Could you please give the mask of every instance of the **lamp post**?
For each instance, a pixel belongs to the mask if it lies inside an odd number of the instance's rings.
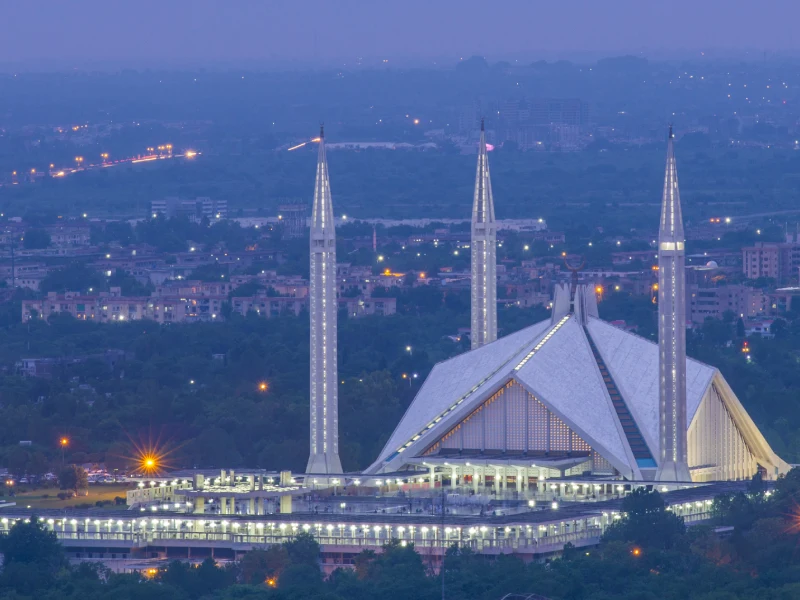
[[[62,437],[59,442],[61,448],[62,454],[62,468],[65,464],[65,450],[66,448],[69,444],[69,439],[65,437]]]

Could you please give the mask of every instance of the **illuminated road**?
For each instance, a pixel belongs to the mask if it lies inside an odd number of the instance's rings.
[[[49,174],[55,178],[61,178],[71,174],[85,171],[108,168],[128,164],[134,164],[145,163],[178,158],[193,159],[202,153],[192,150],[187,150],[181,154],[172,154],[170,145],[168,153],[154,153],[116,160],[108,160],[108,154],[101,155],[103,162],[92,164],[83,164],[83,157],[76,157],[76,162],[80,165],[73,168],[56,169],[51,167]],[[153,151],[152,147],[147,150]]]

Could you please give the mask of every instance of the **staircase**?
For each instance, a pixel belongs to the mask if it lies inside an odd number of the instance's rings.
[[[638,460],[653,460],[653,457],[637,425],[632,416],[594,342],[589,334],[588,330],[584,325],[584,331],[604,382],[634,457]]]

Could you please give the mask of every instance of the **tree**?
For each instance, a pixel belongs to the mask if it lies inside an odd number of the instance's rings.
[[[270,581],[277,582],[282,572],[289,563],[289,555],[284,546],[273,545],[265,550],[252,550],[244,555],[239,565],[240,571],[240,578],[244,583],[253,584],[258,584]]]
[[[28,474],[37,478],[42,476],[49,471],[49,463],[44,453],[40,451],[36,451],[31,454],[26,468]]]
[[[65,466],[59,473],[58,478],[60,490],[73,490],[77,496],[79,490],[88,489],[88,477],[85,469],[77,465],[72,464]]]
[[[736,336],[741,339],[745,337],[745,326],[742,318],[737,319],[736,328]]]
[[[320,545],[311,533],[300,533],[294,539],[289,541],[284,544],[288,557],[290,563],[294,565],[304,564],[319,567],[319,561]]]
[[[685,532],[685,526],[682,518],[666,510],[665,504],[661,495],[656,491],[649,491],[644,488],[639,488],[623,499],[622,510],[624,517],[608,528],[603,537],[603,541],[620,541],[633,542],[643,547],[663,549],[669,549],[674,547]]]
[[[51,236],[44,229],[32,229],[25,232],[23,240],[23,247],[26,249],[43,249],[48,247],[51,243]]]
[[[30,453],[24,448],[17,446],[10,454],[7,459],[8,470],[17,481],[26,475],[30,458]]]
[[[35,563],[49,570],[54,570],[66,564],[63,548],[58,541],[55,532],[48,530],[43,523],[34,515],[27,520],[18,522],[12,526],[8,534],[0,540],[0,544],[4,557],[4,566],[19,563],[26,564]]]

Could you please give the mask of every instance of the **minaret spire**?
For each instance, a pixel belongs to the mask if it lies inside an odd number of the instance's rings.
[[[684,232],[673,143],[674,136],[670,125],[667,144],[666,168],[660,221],[658,262],[659,270],[658,282],[659,362],[660,422],[660,460],[656,477],[657,481],[691,481],[687,460],[686,369],[685,308],[685,265]]]
[[[484,120],[482,118],[472,217],[471,238],[471,344],[472,350],[497,339],[496,275],[496,224],[485,136]]]
[[[310,325],[310,455],[306,472],[314,474],[341,474],[342,469],[338,451],[338,382],[337,359],[337,292],[335,231],[329,179],[324,140],[324,127],[320,126],[319,150],[310,231],[310,278],[309,301]]]

